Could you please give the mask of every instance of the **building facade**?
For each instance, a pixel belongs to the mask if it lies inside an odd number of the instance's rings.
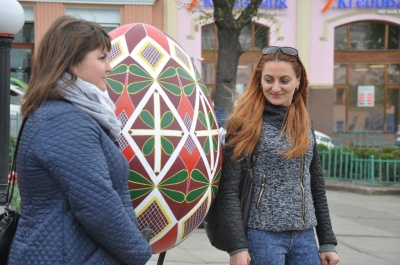
[[[100,23],[108,32],[124,24],[139,22],[150,24],[162,28],[165,24],[168,29],[168,21],[164,21],[164,9],[168,4],[164,5],[164,1],[160,0],[119,0],[115,1],[93,0],[43,0],[39,1],[28,0],[24,1],[19,1],[25,12],[25,23],[23,28],[19,33],[15,35],[11,52],[11,76],[27,82],[29,79],[31,62],[34,58],[35,51],[42,37],[55,19],[64,15],[69,15]]]
[[[297,48],[307,71],[310,84],[308,108],[315,128],[333,137],[342,132],[367,131],[381,134],[386,141],[393,141],[400,126],[400,0],[265,0],[261,3],[260,10],[264,15],[259,18],[254,18],[252,24],[245,27],[242,31],[240,39],[244,52],[240,58],[237,76],[236,97],[240,95],[245,88],[263,47],[271,45],[280,46],[291,46]],[[125,0],[109,1],[47,0],[36,1],[26,0],[20,2],[25,11],[26,21],[24,28],[16,35],[11,53],[11,75],[23,80],[29,80],[30,64],[34,57],[35,48],[53,20],[64,14],[77,16],[100,23],[109,31],[123,24],[138,22],[148,23],[161,29],[177,41],[190,56],[194,64],[201,72],[204,81],[211,92],[216,89],[217,39],[217,30],[211,19],[204,19],[205,12],[213,13],[212,0]],[[248,0],[237,0],[235,8],[239,10],[247,5]]]
[[[253,23],[242,30],[240,41],[245,52],[241,56],[238,68],[236,94],[241,94],[259,57],[264,46],[291,46],[297,48],[308,73],[310,84],[308,108],[315,128],[333,137],[343,132],[367,131],[381,134],[386,141],[394,141],[396,132],[400,129],[400,0],[394,0],[279,0],[266,0],[261,3],[260,10],[265,14],[263,18],[253,19]],[[201,61],[202,76],[208,88],[215,88],[217,55],[217,30],[212,22],[208,23],[199,19],[199,13],[179,10],[178,23],[183,28],[178,37],[180,42],[195,59]],[[186,1],[193,3],[205,10],[212,11],[212,1]],[[248,3],[244,0],[237,0],[235,8],[239,9]]]

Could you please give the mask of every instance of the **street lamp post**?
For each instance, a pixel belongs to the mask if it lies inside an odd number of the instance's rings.
[[[9,168],[9,144],[10,122],[10,55],[11,45],[15,34],[20,31],[24,24],[25,20],[25,16],[23,8],[17,0],[1,0],[0,17],[0,191],[4,196],[4,192],[7,186],[7,180]]]

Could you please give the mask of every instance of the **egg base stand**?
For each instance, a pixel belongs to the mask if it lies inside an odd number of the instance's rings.
[[[157,265],[163,265],[166,254],[166,251],[162,252],[159,254],[159,256],[158,260]]]

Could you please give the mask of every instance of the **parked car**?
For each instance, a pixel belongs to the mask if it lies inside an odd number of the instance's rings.
[[[325,134],[321,132],[317,131],[315,131],[315,135],[317,144],[322,144],[328,147],[329,149],[334,148],[334,144],[333,143],[332,138]]]
[[[17,82],[12,78],[10,81],[10,133],[13,137],[17,137],[20,126],[21,126],[22,120],[20,113],[20,105],[21,107],[22,98],[25,93],[26,86],[25,84],[25,88],[23,87],[24,83],[20,83],[21,81]]]
[[[10,85],[10,115],[15,115],[20,114],[20,107],[22,98],[25,92],[23,89],[15,85],[11,84]]]

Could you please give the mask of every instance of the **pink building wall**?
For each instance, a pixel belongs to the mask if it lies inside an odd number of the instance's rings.
[[[333,3],[331,8],[324,12],[322,10],[328,1],[312,1],[311,10],[311,25],[310,29],[311,33],[310,58],[310,66],[309,75],[310,83],[317,84],[333,84],[334,46],[334,31],[335,27],[352,22],[358,21],[375,20],[389,22],[400,25],[400,8],[382,8],[376,9],[358,8],[354,5],[352,8],[344,9],[335,8]],[[397,14],[392,15],[384,14],[378,14],[384,10],[396,10]]]
[[[280,9],[273,19],[265,19],[253,20],[256,22],[270,27],[271,34],[270,45],[296,47],[305,39],[301,39],[302,33],[298,34],[298,21],[303,19],[299,15],[304,15],[304,19],[309,21],[309,32],[305,32],[304,36],[309,38],[309,47],[306,51],[302,50],[300,54],[301,58],[307,58],[309,61],[308,69],[310,84],[327,85],[333,85],[334,43],[334,28],[343,24],[356,21],[369,20],[377,20],[389,22],[400,25],[400,8],[357,8],[356,3],[358,1],[353,0],[352,8],[340,8],[337,7],[339,1],[333,1],[332,5],[324,12],[321,11],[329,1],[325,0],[286,0],[287,9]],[[177,15],[177,41],[192,58],[195,65],[200,71],[201,68],[201,22],[198,18],[200,13],[192,13],[183,8],[179,8]],[[396,14],[381,14],[389,10]],[[203,1],[198,1],[197,5],[203,5]],[[302,10],[308,3],[309,9]],[[190,0],[184,0],[180,1],[190,3]],[[348,4],[350,0],[340,2]],[[360,1],[363,5],[365,6],[365,1]],[[367,1],[374,4],[377,1]]]

